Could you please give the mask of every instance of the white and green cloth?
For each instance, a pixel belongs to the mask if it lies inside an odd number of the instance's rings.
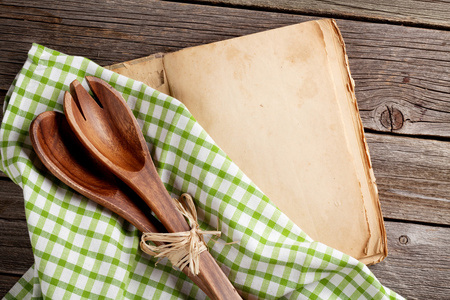
[[[94,75],[108,82],[123,95],[140,124],[159,173],[168,191],[176,198],[184,191],[192,195],[198,210],[200,227],[205,230],[214,230],[219,226],[222,232],[221,241],[214,243],[210,241],[210,251],[236,288],[242,291],[246,299],[396,299],[402,298],[381,284],[364,264],[338,251],[312,240],[280,211],[229,158],[215,143],[180,102],[145,85],[105,69],[86,58],[71,56],[34,44],[22,69],[14,81],[5,99],[4,116],[1,126],[1,168],[23,191],[27,221],[35,263],[4,298],[9,299],[202,299],[207,297],[182,273],[172,268],[166,259],[155,265],[156,260],[139,249],[140,232],[121,218],[77,193],[52,176],[41,163],[32,148],[28,132],[31,121],[39,114],[48,110],[62,111],[63,95],[73,80],[77,79],[87,88],[85,76]],[[237,244],[225,245],[237,240]]]

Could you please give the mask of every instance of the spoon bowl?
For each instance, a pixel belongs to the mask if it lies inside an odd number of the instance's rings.
[[[164,231],[164,227],[160,224],[158,220],[152,216],[148,207],[136,194],[101,165],[96,162],[81,144],[71,130],[63,114],[55,111],[47,111],[35,118],[30,127],[30,137],[36,153],[46,168],[60,180],[81,194],[116,213],[131,223],[142,232],[159,232]]]

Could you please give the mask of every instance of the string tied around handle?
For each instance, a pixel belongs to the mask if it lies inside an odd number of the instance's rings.
[[[188,193],[183,193],[179,199],[174,198],[177,209],[185,216],[191,228],[189,231],[170,233],[158,233],[146,232],[142,234],[140,245],[142,251],[159,259],[157,263],[166,256],[169,259],[173,266],[181,270],[188,266],[191,272],[196,275],[200,273],[199,266],[199,257],[202,252],[207,250],[203,235],[208,234],[214,235],[220,237],[221,231],[206,231],[200,229],[197,219],[197,212],[192,198]],[[159,242],[163,244],[158,246],[154,245],[148,242]]]

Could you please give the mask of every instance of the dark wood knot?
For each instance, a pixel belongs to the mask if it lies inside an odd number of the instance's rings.
[[[392,106],[386,106],[386,108],[381,114],[380,121],[383,127],[384,127],[392,131],[401,129],[403,126],[404,121],[404,117],[401,111],[398,109]]]
[[[409,243],[409,237],[407,235],[403,235],[399,237],[399,241],[401,245],[402,244],[405,245]]]

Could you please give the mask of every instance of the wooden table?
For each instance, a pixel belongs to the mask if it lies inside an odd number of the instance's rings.
[[[102,65],[108,65],[145,56],[157,52],[166,52],[323,17],[332,17],[336,19],[346,42],[352,74],[356,83],[356,93],[377,179],[388,238],[389,256],[385,261],[370,268],[382,283],[410,299],[450,299],[450,142],[450,2],[430,3],[424,0],[404,1],[381,1],[359,0],[343,6],[330,1],[278,0],[200,0],[195,3],[165,2],[147,0],[71,1],[16,1],[2,0],[0,4],[0,93],[1,104],[16,73],[21,69],[32,41],[68,54],[85,56]],[[4,295],[34,262],[26,225],[22,192],[2,173],[0,179],[0,296]]]

